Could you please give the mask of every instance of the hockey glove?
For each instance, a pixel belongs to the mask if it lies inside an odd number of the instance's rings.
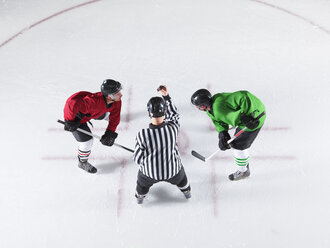
[[[114,142],[118,135],[117,133],[110,130],[106,130],[105,134],[101,137],[100,142],[104,145],[108,146],[112,146],[114,143]]]
[[[223,151],[228,150],[226,149],[230,149],[230,145],[226,142],[231,139],[231,138],[228,132],[226,131],[221,131],[223,132],[219,132],[219,144],[218,144],[220,149]]]
[[[80,120],[75,119],[74,121],[69,121],[65,120],[64,130],[72,132],[76,131],[77,129],[80,125]]]
[[[258,127],[260,123],[261,122],[257,119],[256,119],[251,115],[242,114],[240,117],[240,119],[243,125],[247,127],[249,129],[254,129]]]

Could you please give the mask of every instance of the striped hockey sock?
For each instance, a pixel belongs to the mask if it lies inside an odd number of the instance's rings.
[[[239,171],[241,172],[245,172],[247,170],[247,166],[249,163],[249,153],[248,149],[242,150],[238,150],[234,149],[233,152],[235,163],[237,166]]]
[[[91,153],[91,151],[82,151],[78,149],[78,157],[81,162],[86,162],[88,160],[89,156]]]
[[[241,159],[236,157],[233,159],[235,159],[235,163],[238,167],[238,170],[242,172],[245,172],[247,170],[247,166],[249,163],[249,157]]]
[[[86,162],[88,160],[89,156],[91,153],[91,151],[93,143],[93,139],[90,139],[90,140],[82,142],[78,142],[78,155],[79,161],[84,162]]]

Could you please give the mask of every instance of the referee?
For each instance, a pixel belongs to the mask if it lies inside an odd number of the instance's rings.
[[[183,193],[188,200],[191,196],[190,189],[190,185],[183,167],[177,144],[178,131],[180,127],[179,121],[179,115],[176,108],[173,104],[167,90],[167,86],[161,85],[156,91],[160,91],[163,97],[152,97],[148,102],[147,107],[151,121],[149,128],[145,128],[138,132],[136,139],[135,151],[133,156],[134,160],[139,166],[139,171],[137,177],[137,183],[135,196],[138,204],[142,204],[144,198],[153,184],[163,181],[176,185]]]

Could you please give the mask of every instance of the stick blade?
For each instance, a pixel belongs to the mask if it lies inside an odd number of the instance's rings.
[[[203,161],[204,163],[206,160],[206,158],[197,152],[193,150],[191,153],[193,156]]]

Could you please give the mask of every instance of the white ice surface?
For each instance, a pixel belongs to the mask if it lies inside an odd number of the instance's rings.
[[[330,190],[328,148],[329,135],[330,29],[330,0],[267,0],[263,2],[256,0],[183,0],[97,1],[45,19],[66,9],[85,2],[76,0],[42,0],[11,1],[1,0],[0,5],[0,124],[1,140],[0,205],[0,248],[29,247],[81,247],[125,247],[130,248],[173,247],[275,247],[330,248]],[[152,187],[143,205],[137,205],[134,197],[137,169],[129,152],[115,147],[108,148],[95,141],[90,160],[100,171],[94,176],[77,168],[75,141],[70,133],[64,132],[56,120],[63,117],[63,107],[66,99],[73,93],[83,90],[97,92],[104,78],[115,78],[124,85],[122,119],[119,126],[117,143],[133,148],[135,133],[150,123],[146,111],[146,103],[151,96],[157,95],[156,89],[159,84],[167,84],[171,95],[181,115],[180,151],[192,188],[192,198],[188,202],[174,186],[160,183]],[[189,155],[193,149],[207,156],[217,149],[217,134],[207,116],[190,105],[190,96],[196,89],[207,87],[214,93],[245,89],[255,94],[265,103],[268,116],[264,127],[251,149],[251,178],[237,182],[230,182],[226,176],[236,169],[230,151],[222,152],[206,164]],[[103,121],[94,121],[94,132],[101,136],[107,124]]]

